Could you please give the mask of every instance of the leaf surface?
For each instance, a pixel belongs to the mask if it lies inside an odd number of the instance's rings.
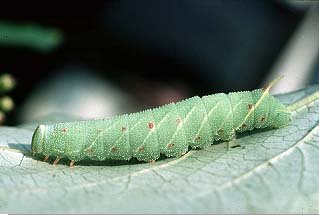
[[[257,131],[240,136],[234,141],[215,144],[204,150],[192,150],[182,157],[163,159],[154,163],[128,162],[83,162],[70,169],[65,160],[54,167],[52,163],[42,162],[40,157],[31,157],[30,148],[31,138],[35,127],[38,122],[17,127],[0,127],[0,213],[155,213],[278,213],[282,212],[299,213],[319,213],[319,128],[318,124],[319,116],[319,86],[315,85],[299,91],[276,96],[284,103],[290,106],[293,111],[293,119],[290,125],[280,129]]]

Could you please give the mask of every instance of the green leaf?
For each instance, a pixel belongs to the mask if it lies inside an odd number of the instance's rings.
[[[43,157],[33,158],[30,153],[30,144],[34,126],[29,124],[25,127],[0,127],[0,213],[143,213],[284,213],[319,213],[319,128],[318,124],[319,114],[319,84],[302,90],[277,97],[293,110],[293,120],[290,126],[278,129],[259,131],[240,136],[234,141],[215,144],[205,150],[192,150],[182,157],[175,159],[162,159],[154,163],[128,162],[83,162],[78,164],[73,168],[69,168],[66,161],[62,162],[55,166],[50,163],[42,162]]]

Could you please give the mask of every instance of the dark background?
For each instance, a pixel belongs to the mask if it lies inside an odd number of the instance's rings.
[[[165,97],[162,86],[170,86],[176,90],[176,96],[171,100],[197,95],[202,95],[225,91],[250,90],[259,86],[264,79],[282,49],[304,16],[304,11],[294,9],[287,4],[277,1],[226,1],[204,0],[197,1],[185,0],[156,0],[152,1],[142,0],[133,1],[129,0],[119,0],[115,1],[73,1],[32,3],[28,2],[7,2],[0,7],[0,20],[9,21],[18,23],[29,22],[57,28],[63,32],[64,40],[60,46],[48,53],[42,53],[32,49],[23,47],[0,47],[0,61],[1,71],[9,72],[16,78],[18,84],[15,90],[10,93],[16,104],[16,109],[8,115],[7,124],[17,124],[16,115],[20,105],[27,99],[36,84],[48,82],[56,70],[70,64],[88,67],[102,79],[110,80],[124,91],[130,93],[142,107],[148,107],[160,105],[169,101],[155,96],[159,94]]]

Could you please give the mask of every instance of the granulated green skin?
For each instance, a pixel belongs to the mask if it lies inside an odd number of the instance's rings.
[[[138,160],[149,161],[158,159],[161,154],[171,157],[180,156],[187,152],[189,145],[193,148],[203,148],[212,144],[213,140],[230,140],[235,137],[235,133],[247,131],[257,128],[282,127],[290,123],[290,113],[276,98],[260,89],[252,91],[237,92],[226,94],[222,93],[205,96],[201,98],[196,96],[189,99],[136,113],[117,116],[109,119],[101,119],[89,121],[81,121],[62,123],[51,125],[40,125],[34,133],[32,143],[32,151],[48,156],[65,157],[71,160],[77,161],[85,159],[102,161],[106,159],[127,160],[135,156]]]

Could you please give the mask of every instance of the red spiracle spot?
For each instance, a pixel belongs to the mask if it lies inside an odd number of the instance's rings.
[[[113,152],[116,152],[117,151],[117,147],[115,146],[111,148],[112,153]]]
[[[260,121],[260,122],[264,122],[266,118],[263,116],[261,116]]]
[[[166,146],[170,149],[174,147],[176,145],[172,143],[171,143]]]
[[[142,147],[139,147],[138,151],[140,152],[144,152],[145,149],[144,146],[140,146]]]
[[[148,128],[151,129],[155,128],[154,127],[154,123],[153,122],[149,122],[148,124]]]
[[[63,128],[62,131],[64,133],[66,133],[68,130],[68,128]]]
[[[250,111],[253,107],[253,104],[248,104],[248,108]]]
[[[183,121],[179,118],[177,118],[176,121],[177,125],[178,125]]]
[[[194,139],[196,142],[196,140],[200,140],[201,137],[200,136],[196,136]]]
[[[123,132],[125,132],[127,130],[126,127],[122,127],[121,130]]]
[[[222,129],[218,129],[217,133],[218,135],[222,135],[224,132],[224,130]]]
[[[89,148],[85,149],[86,152],[90,154],[94,151],[93,150],[92,147],[87,147]]]

